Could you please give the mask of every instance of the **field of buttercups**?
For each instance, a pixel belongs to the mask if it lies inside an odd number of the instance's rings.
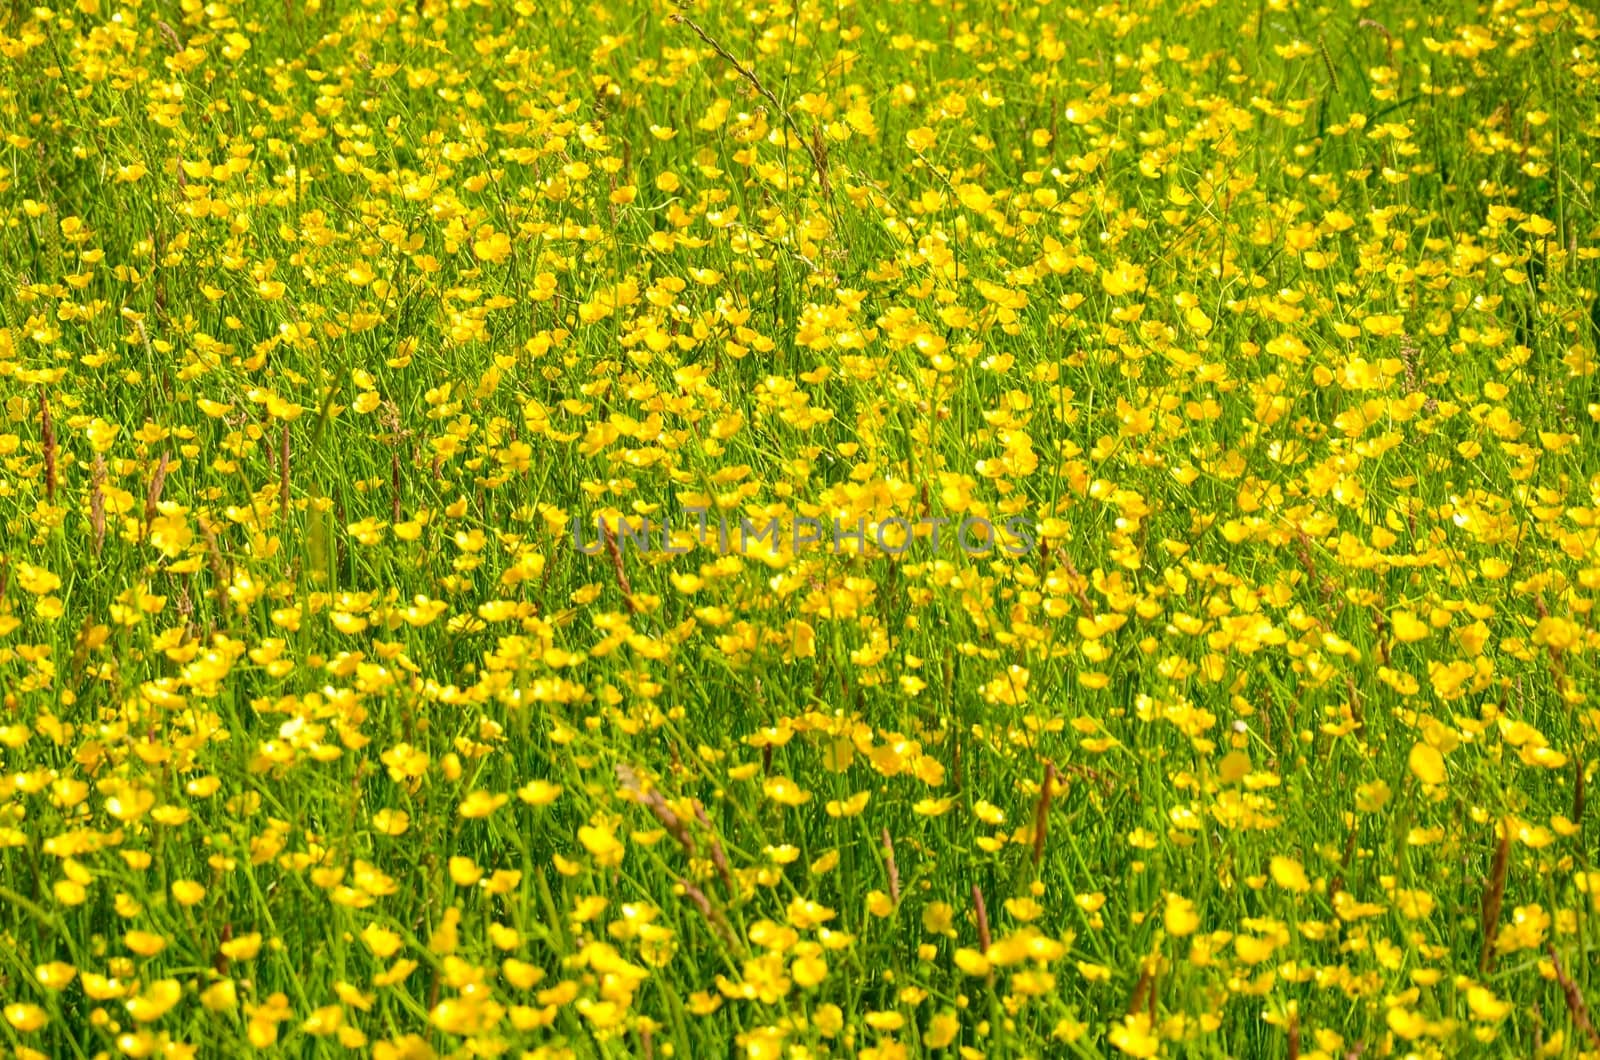
[[[769,0],[745,5],[504,0],[79,0],[0,10],[0,1042],[14,1057],[786,1057],[1600,1057],[1600,825],[1585,793],[1600,758],[1600,387],[1599,18],[1569,0],[1108,0]],[[747,532],[772,520],[867,528],[825,548]],[[646,518],[673,528],[644,549],[611,529]],[[939,521],[1002,528],[955,548]]]

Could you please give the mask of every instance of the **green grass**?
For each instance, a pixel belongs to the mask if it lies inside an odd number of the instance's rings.
[[[1600,583],[1595,180],[1600,20],[1571,4],[818,4],[712,7],[462,3],[82,4],[0,14],[0,1034],[19,1057],[292,1055],[765,1056],[1596,1056],[1593,837],[1583,794],[1596,743],[1593,599]],[[749,520],[1029,517],[1039,544],[1024,556],[931,547],[720,555],[715,533],[683,555],[575,550],[569,526],[698,507]]]

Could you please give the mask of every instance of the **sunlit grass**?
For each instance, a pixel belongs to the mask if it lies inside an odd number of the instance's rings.
[[[1593,595],[1600,586],[1595,177],[1599,20],[1570,3],[715,6],[320,2],[79,4],[0,13],[0,1033],[17,1056],[702,1056],[1598,1056],[1588,768],[1596,756]],[[740,547],[740,524],[869,526],[866,547]],[[670,519],[677,548],[574,547],[571,525]],[[964,547],[957,524],[1029,525],[1026,554]],[[889,518],[928,522],[898,558],[871,543]]]

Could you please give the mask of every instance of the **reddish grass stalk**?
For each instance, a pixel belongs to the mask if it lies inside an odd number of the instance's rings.
[[[288,424],[286,423],[281,427],[279,451],[279,468],[280,509],[282,518],[286,520],[290,513],[290,467],[291,445]]]
[[[1146,1006],[1153,983],[1151,969],[1147,965],[1141,968],[1141,972],[1127,1006],[1127,1014],[1133,1015]]]
[[[658,789],[652,788],[647,792],[636,771],[626,763],[617,763],[616,773],[623,787],[648,809],[661,825],[680,845],[691,858],[695,852],[695,847],[687,825],[671,808]]]
[[[228,600],[227,591],[231,582],[231,576],[220,550],[214,528],[208,520],[202,516],[198,521],[207,548],[214,585],[219,621],[226,615]]]
[[[886,866],[891,898],[897,906],[900,901],[900,879],[896,861],[892,839],[889,830],[885,827],[882,832],[882,841],[885,853]]]
[[[397,440],[395,449],[391,451],[392,522],[397,523],[402,522],[402,484],[401,465]]]
[[[53,503],[57,484],[57,441],[54,430],[47,394],[41,389],[39,398],[42,446],[47,500]]]
[[[1483,940],[1479,963],[1480,972],[1485,974],[1493,967],[1494,949],[1508,872],[1510,841],[1510,831],[1502,824],[1500,838],[1493,861],[1490,877],[1487,883],[1482,905],[1482,928]]]
[[[1361,697],[1352,679],[1346,674],[1344,679],[1347,691],[1352,719],[1355,724],[1355,731],[1359,734],[1364,733],[1365,727],[1364,714],[1361,704]]]
[[[800,142],[809,155],[824,195],[831,197],[832,193],[824,142],[819,138],[808,139],[775,94],[762,83],[755,73],[744,65],[723,46],[696,23],[681,14],[674,14],[669,17],[672,22],[686,26],[735,70],[737,74],[747,82],[772,105],[773,110]]]
[[[626,574],[621,554],[614,535],[601,519],[600,523],[604,542],[618,586],[622,592],[624,600],[630,614],[636,614],[639,609],[633,598],[631,587]]]
[[[1048,815],[1053,793],[1053,788],[1057,775],[1054,763],[1046,763],[1044,777],[1039,798],[1036,804],[1034,826],[1032,862],[1036,870],[1040,864],[1047,837]]]
[[[712,861],[725,887],[732,891],[733,885],[730,868],[724,851],[701,802],[695,799],[694,806],[697,819],[710,835],[709,845]]]
[[[1552,643],[1547,645],[1547,651],[1550,662],[1550,669],[1556,680],[1557,690],[1563,690],[1565,686],[1565,680],[1566,674],[1563,654],[1561,649]],[[1549,611],[1542,594],[1537,594],[1534,599],[1535,611],[1540,619],[1549,618]]]
[[[1370,18],[1362,18],[1357,25],[1361,28],[1377,29],[1383,36],[1386,44],[1386,54],[1385,65],[1393,68],[1394,39],[1388,28],[1382,23]],[[1416,350],[1407,335],[1402,340],[1401,351],[1402,355],[1407,361],[1408,382],[1412,374],[1411,367],[1411,358],[1415,358]]]
[[[980,887],[975,883],[972,888],[972,892],[981,952],[987,952],[991,944],[991,936],[986,907]]]
[[[1552,963],[1556,978],[1563,992],[1565,1001],[1574,1022],[1595,1049],[1600,1050],[1600,1032],[1596,1031],[1588,1013],[1587,1006],[1578,984],[1567,975],[1553,945],[1547,943],[1547,953]]]
[[[1340,870],[1332,879],[1329,890],[1330,896],[1337,894],[1344,889],[1344,871],[1348,869],[1355,854],[1358,835],[1358,829],[1353,825],[1347,837],[1340,863]]]
[[[679,884],[687,898],[731,948],[738,949],[737,939],[727,921],[720,911],[714,908],[704,892],[693,884],[680,879]]]
[[[1091,618],[1096,617],[1096,612],[1092,601],[1082,586],[1085,579],[1073,562],[1067,558],[1061,558],[1061,564],[1067,572],[1071,580],[1070,589],[1084,614]]]
[[[1380,609],[1374,608],[1373,616],[1376,644],[1382,664],[1388,666],[1391,662],[1391,654],[1388,635],[1390,624]]]
[[[106,476],[106,465],[102,455],[96,452],[93,468],[90,502],[90,521],[94,536],[94,552],[97,557],[103,548],[106,531],[105,498],[103,488]]]
[[[156,515],[164,487],[170,460],[170,454],[164,451],[152,475],[144,509],[144,521],[147,528]]]
[[[1575,762],[1575,783],[1571,817],[1574,826],[1581,826],[1582,818],[1585,809],[1586,789],[1586,763],[1580,756]]]

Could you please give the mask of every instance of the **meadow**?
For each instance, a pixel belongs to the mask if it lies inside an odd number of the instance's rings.
[[[1586,792],[1600,749],[1594,604],[1600,592],[1600,220],[1596,214],[1600,17],[1570,0],[1046,0],[784,0],[692,5],[521,0],[83,0],[0,10],[0,1046],[17,1058],[821,1057],[1600,1057],[1600,870]],[[620,528],[648,518],[664,528],[643,548]]]

